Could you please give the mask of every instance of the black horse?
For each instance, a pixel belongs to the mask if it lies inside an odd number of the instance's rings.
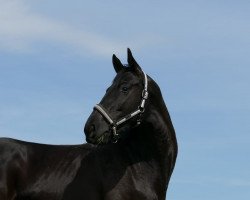
[[[96,105],[85,126],[86,139],[90,144],[61,146],[57,145],[46,145],[26,142],[4,138],[0,139],[0,200],[161,200],[165,199],[167,187],[175,164],[177,153],[177,143],[174,129],[159,88],[155,82],[143,72],[128,49],[128,65],[124,66],[114,54],[113,57],[113,64],[117,74],[112,84],[107,90],[100,104]]]

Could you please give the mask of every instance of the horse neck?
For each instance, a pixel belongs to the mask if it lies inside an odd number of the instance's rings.
[[[163,99],[160,93],[160,95],[156,95],[161,97],[162,98],[155,98],[149,106],[148,111],[148,112],[144,114],[146,115],[145,119],[146,123],[151,125],[151,129],[150,131],[154,134],[154,138],[157,144],[157,147],[161,150],[163,154],[162,156],[166,155],[169,153],[166,151],[171,150],[172,145],[177,151],[177,143],[176,139],[175,132],[170,116],[164,101]]]
[[[146,118],[144,123],[137,130],[137,140],[133,140],[138,146],[145,157],[146,158],[151,158],[157,161],[162,170],[163,175],[168,183],[174,167],[177,155],[178,148],[177,147],[177,142],[173,125],[167,109],[163,99],[156,104],[152,104],[151,106],[145,114]]]
[[[157,108],[151,107],[148,112],[144,114],[149,116],[146,119],[141,125],[136,128],[134,128],[130,134],[130,137],[126,141],[124,146],[133,156],[137,160],[145,161],[150,160],[155,160],[160,163],[161,166],[165,168],[166,165],[169,165],[169,155],[171,154],[174,160],[170,162],[175,162],[175,159],[177,151],[177,146],[174,129],[166,107],[164,103]]]

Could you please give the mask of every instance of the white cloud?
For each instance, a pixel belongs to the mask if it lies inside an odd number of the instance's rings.
[[[37,14],[32,12],[29,6],[25,4],[23,0],[0,0],[0,49],[3,51],[18,51],[22,52],[31,51],[35,47],[31,48],[34,42],[41,41],[48,41],[57,42],[74,48],[81,53],[86,51],[93,54],[103,55],[104,56],[109,55],[115,51],[124,51],[124,48],[126,48],[126,41],[122,42],[122,43],[85,30],[78,30],[70,25],[53,20]]]

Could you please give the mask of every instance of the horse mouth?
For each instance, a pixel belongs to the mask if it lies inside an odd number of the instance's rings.
[[[105,132],[100,135],[100,136],[92,138],[86,138],[86,141],[89,143],[96,145],[104,145],[110,143],[112,138],[111,135],[110,131],[105,131]]]

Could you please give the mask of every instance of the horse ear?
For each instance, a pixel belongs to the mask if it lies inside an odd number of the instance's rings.
[[[120,60],[113,54],[112,60],[114,68],[116,72],[117,73],[124,68],[124,67]]]
[[[135,71],[140,72],[142,72],[142,70],[140,66],[138,64],[134,58],[130,49],[128,47],[127,52],[128,56],[127,60],[128,58],[128,63],[130,67],[132,67]]]

